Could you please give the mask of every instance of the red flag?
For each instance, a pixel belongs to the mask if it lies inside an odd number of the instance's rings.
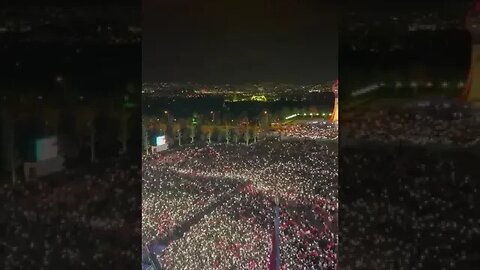
[[[276,246],[277,244],[275,240],[275,231],[273,228],[272,233],[272,242],[270,258],[269,263],[268,270],[277,270],[275,269],[276,265],[276,257],[277,255],[275,251],[276,251]]]

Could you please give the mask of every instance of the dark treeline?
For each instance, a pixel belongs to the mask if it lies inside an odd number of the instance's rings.
[[[341,37],[340,58],[340,68],[342,91],[350,91],[374,82],[385,81],[413,81],[466,80],[470,59],[471,40],[467,32],[463,31],[451,30],[453,31],[435,31],[431,32],[425,31],[411,32],[403,35],[385,34],[372,34],[366,37],[354,34],[345,35]],[[351,45],[361,39],[364,45],[354,50]],[[394,50],[389,50],[393,43],[398,43],[402,46]],[[374,52],[369,50],[375,48]]]
[[[33,160],[34,142],[38,138],[54,135],[58,136],[61,155],[65,156],[67,164],[74,164],[84,159],[88,161],[90,156],[90,138],[92,125],[95,131],[96,158],[117,157],[123,141],[123,134],[127,133],[127,149],[140,151],[141,137],[139,130],[141,121],[140,109],[141,45],[70,45],[49,43],[45,44],[34,43],[30,44],[21,43],[14,46],[10,44],[0,48],[0,57],[2,61],[0,68],[0,102],[2,117],[9,120],[0,124],[2,148],[9,145],[9,134],[13,129],[15,133],[15,153],[20,171],[22,162]],[[2,160],[3,168],[7,169],[8,161]]]
[[[224,115],[234,118],[242,116],[253,118],[257,117],[266,110],[270,113],[276,113],[281,114],[286,111],[293,110],[301,110],[308,111],[313,108],[317,111],[324,111],[329,112],[333,106],[333,93],[316,93],[310,95],[307,100],[299,100],[302,98],[297,96],[297,101],[283,98],[277,101],[269,102],[256,102],[252,101],[236,102],[225,102],[222,97],[218,97],[198,98],[194,99],[190,98],[146,98],[143,102],[143,114],[151,116],[162,115],[166,109],[176,117],[190,117],[194,114],[210,114],[211,111],[219,112]]]

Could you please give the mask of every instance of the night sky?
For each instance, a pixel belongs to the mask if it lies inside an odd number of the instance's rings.
[[[387,0],[366,0],[362,1],[354,0],[343,0],[342,5],[341,12],[350,11],[359,11],[370,16],[381,16],[381,13],[397,14],[416,12],[419,14],[426,14],[430,12],[440,12],[446,14],[454,14],[457,12],[464,12],[466,8],[472,5],[477,0]],[[345,20],[345,17],[341,18]]]
[[[334,1],[302,0],[235,0],[231,1],[217,0],[198,1],[176,0],[143,0],[143,76],[145,82],[160,81],[188,81],[208,83],[242,83],[267,81],[293,83],[305,83],[320,82],[337,79],[337,52],[338,42],[337,11]]]
[[[140,7],[142,3],[140,2],[143,0],[71,0],[67,1],[61,0],[8,0],[4,1],[0,1],[0,7],[19,7],[24,6],[28,7],[35,6],[43,7],[48,6],[66,7],[87,6],[91,6],[114,5],[127,5],[131,6]]]

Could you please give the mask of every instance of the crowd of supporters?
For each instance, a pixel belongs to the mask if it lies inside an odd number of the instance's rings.
[[[479,184],[476,180],[480,176],[475,163],[479,156],[467,151],[437,151],[413,146],[404,148],[400,151],[382,148],[369,150],[360,148],[343,150],[340,168],[344,166],[350,170],[343,170],[340,194],[342,199],[341,208],[341,240],[339,244],[342,264],[347,269],[473,269],[480,261],[480,217]]]
[[[285,137],[318,139],[334,139],[338,137],[338,133],[337,124],[329,122],[324,122],[320,121],[315,123],[299,123],[287,125],[282,127],[280,133]]]
[[[334,147],[318,140],[299,138],[292,140],[274,138],[260,141],[251,145],[239,144],[214,144],[207,146],[191,145],[144,157],[143,190],[143,239],[146,246],[161,241],[167,248],[157,257],[164,269],[266,269],[270,252],[272,246],[273,212],[274,199],[278,198],[280,210],[280,253],[282,269],[336,269],[337,222],[337,153]]]
[[[4,255],[0,269],[136,269],[140,262],[137,254],[141,251],[140,240],[139,199],[137,195],[140,190],[140,167],[130,167],[129,162],[116,160],[98,164],[93,168],[69,170],[60,174],[25,182],[18,182],[14,186],[6,185],[0,188],[0,198],[1,202],[0,221],[1,230],[0,245]]]
[[[477,109],[466,107],[440,104],[426,107],[405,107],[386,110],[366,110],[346,123],[352,144],[344,145],[340,159],[340,203],[341,236],[339,250],[341,265],[346,269],[477,269],[480,262],[480,204],[477,162],[480,154],[477,135],[480,128]]]
[[[480,115],[476,112],[466,108],[448,104],[448,106],[442,105],[423,107],[398,108],[392,107],[388,109],[371,109],[362,107],[360,111],[352,113],[353,117],[346,122],[342,122],[342,132],[348,132],[350,137],[356,140],[363,140],[385,142],[402,141],[418,145],[435,144],[472,146],[480,141],[478,135],[480,131]]]

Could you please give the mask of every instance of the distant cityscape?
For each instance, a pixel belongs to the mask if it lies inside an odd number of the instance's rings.
[[[375,16],[370,16],[373,11],[368,13],[357,11],[350,11],[344,16],[341,31],[343,38],[343,42],[348,45],[350,51],[389,52],[393,52],[411,48],[416,35],[423,35],[428,36],[446,32],[453,34],[460,34],[462,38],[467,38],[468,36],[465,30],[465,20],[463,11],[467,8],[468,4],[464,3],[458,3],[458,8],[454,9],[432,11],[426,12],[421,10],[397,11],[393,8],[387,12],[375,13]],[[446,43],[453,41],[449,40],[439,40]],[[432,38],[431,41],[437,41]]]
[[[0,10],[0,39],[5,45],[9,42],[20,43],[40,42],[85,43],[100,43],[115,44],[136,43],[141,41],[141,21],[138,10],[130,7],[114,6],[116,7],[92,8],[79,8],[43,7],[45,8],[35,7],[22,9],[18,8],[8,8]]]
[[[443,8],[441,4],[436,5],[435,9],[430,9],[427,11],[420,9],[411,9],[405,10],[392,5],[388,10],[383,10],[382,12],[378,12],[373,9],[368,12],[364,12],[360,10],[354,9],[348,10],[342,20],[345,22],[343,31],[369,31],[373,32],[379,29],[386,29],[402,31],[410,31],[410,32],[426,30],[434,31],[449,30],[455,30],[464,29],[465,17],[464,19],[465,11],[472,4],[465,1],[459,1],[454,9],[451,6]],[[375,14],[374,18],[369,15]]]
[[[331,88],[334,81],[329,81],[321,83],[306,85],[301,85],[269,82],[261,83],[229,84],[211,85],[190,82],[180,83],[170,83],[166,82],[150,83],[144,83],[142,89],[142,94],[146,97],[154,98],[157,97],[167,97],[171,98],[178,97],[196,98],[212,96],[223,97],[227,102],[246,101],[276,101],[283,98],[287,100],[290,98],[293,102],[297,99],[307,98],[310,93],[322,93],[331,92]]]

